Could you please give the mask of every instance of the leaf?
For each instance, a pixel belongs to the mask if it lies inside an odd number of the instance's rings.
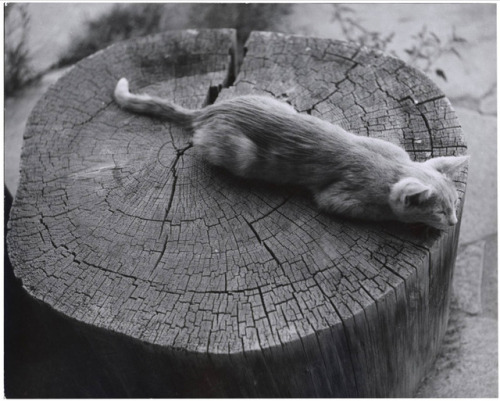
[[[460,37],[453,37],[453,41],[456,42],[461,43],[465,43],[469,42],[464,38]]]
[[[450,50],[450,52],[454,53],[459,59],[462,59],[462,57],[458,51],[459,50],[457,50],[453,47],[451,47]]]
[[[438,69],[435,70],[436,74],[447,82],[447,79],[445,74],[443,70],[438,68]]]
[[[434,37],[437,42],[437,43],[441,43],[441,41],[437,35],[433,32],[430,32],[430,34]]]
[[[454,25],[452,28],[452,41],[455,42],[462,43],[466,43],[467,41],[466,39],[461,37],[457,36],[456,32],[456,28]]]
[[[424,59],[428,59],[428,55],[427,55],[423,53],[421,52],[423,51],[418,50],[417,53],[417,57]]]

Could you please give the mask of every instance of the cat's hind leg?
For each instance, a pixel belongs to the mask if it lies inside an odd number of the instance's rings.
[[[369,213],[366,209],[366,205],[362,202],[354,197],[350,194],[335,187],[335,185],[331,185],[324,190],[314,193],[314,198],[319,208],[325,212],[353,218],[370,218]]]
[[[248,177],[250,171],[257,161],[257,145],[251,140],[244,135],[232,132],[227,132],[219,126],[212,129],[206,126],[201,128],[196,129],[193,136],[193,143],[201,152],[208,162],[214,165],[224,167],[232,173],[238,176],[244,177]]]

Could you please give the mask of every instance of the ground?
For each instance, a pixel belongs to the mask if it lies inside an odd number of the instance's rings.
[[[471,157],[465,207],[462,220],[460,240],[453,284],[453,295],[448,332],[435,364],[418,390],[417,397],[498,397],[497,204],[497,175],[496,24],[496,4],[352,4],[350,15],[363,25],[366,30],[381,32],[383,37],[394,31],[393,39],[386,49],[407,60],[408,56],[404,49],[409,49],[424,25],[444,42],[454,32],[467,40],[458,46],[460,57],[450,52],[437,59],[428,73],[449,98],[462,125]],[[85,16],[97,15],[109,8],[109,4],[29,4],[32,23],[29,39],[34,64],[41,70],[53,63],[65,48],[73,35],[82,27]],[[43,93],[64,71],[52,71],[39,82],[5,101],[5,182],[11,193],[15,196],[19,178],[19,164],[23,130],[30,111]],[[339,25],[331,22],[332,4],[298,4],[283,23],[283,31],[337,39],[343,39]],[[437,69],[445,73],[446,80],[436,73]]]

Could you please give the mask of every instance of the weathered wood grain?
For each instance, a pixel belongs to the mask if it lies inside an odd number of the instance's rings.
[[[185,132],[164,122],[124,112],[110,98],[115,82],[122,76],[129,78],[133,90],[166,96],[187,107],[202,107],[205,103],[247,93],[266,93],[289,102],[300,111],[319,116],[357,134],[386,139],[405,148],[415,160],[467,153],[460,125],[447,99],[427,77],[396,59],[340,42],[254,31],[246,45],[246,54],[234,84],[230,51],[234,45],[234,31],[222,30],[173,32],[115,45],[79,63],[47,93],[32,113],[25,132],[20,185],[11,215],[8,245],[15,272],[30,295],[81,325],[97,353],[106,353],[105,372],[122,387],[112,395],[145,396],[204,396],[373,397],[410,396],[435,356],[446,327],[451,282],[459,225],[447,232],[395,223],[371,223],[347,220],[317,212],[308,194],[300,190],[241,180],[206,164],[189,144]],[[466,173],[456,183],[464,199]]]

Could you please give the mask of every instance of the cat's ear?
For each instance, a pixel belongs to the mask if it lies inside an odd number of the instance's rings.
[[[469,160],[469,156],[441,156],[443,157],[438,157],[427,160],[425,164],[433,168],[439,172],[451,178],[460,171]]]
[[[394,202],[398,202],[402,206],[406,207],[418,205],[429,198],[432,192],[432,188],[426,185],[416,178],[412,177],[407,177],[394,184],[391,190],[390,198]]]

